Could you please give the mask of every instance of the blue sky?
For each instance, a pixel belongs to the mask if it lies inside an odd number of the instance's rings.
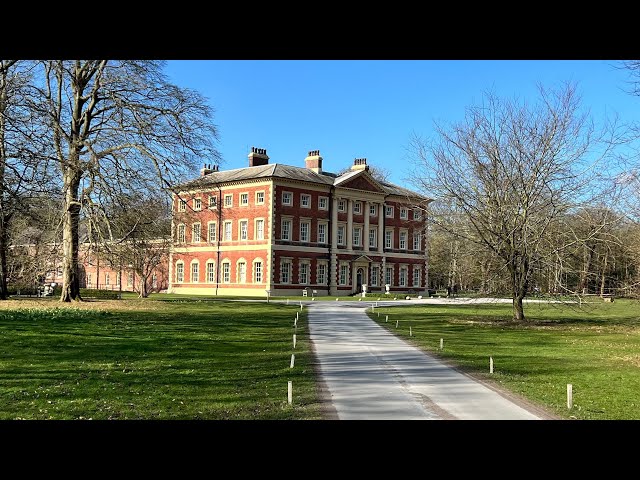
[[[266,148],[271,162],[302,166],[308,151],[319,149],[323,158],[323,169],[334,172],[352,164],[354,158],[366,157],[369,164],[384,167],[392,171],[391,182],[409,186],[406,180],[410,167],[407,150],[412,131],[428,137],[433,135],[433,120],[449,122],[463,119],[465,107],[480,101],[484,91],[491,90],[501,96],[517,96],[524,99],[535,99],[537,83],[554,87],[565,81],[576,82],[585,107],[599,120],[606,114],[616,113],[625,121],[640,121],[640,99],[626,93],[628,72],[617,68],[620,62],[596,60],[520,60],[471,60],[467,61],[429,60],[404,61],[316,60],[176,60],[167,62],[166,72],[174,84],[199,90],[216,110],[215,120],[220,132],[219,150],[224,158],[221,170],[248,166],[247,156],[252,146]]]

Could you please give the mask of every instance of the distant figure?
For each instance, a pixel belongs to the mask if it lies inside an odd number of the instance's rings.
[[[457,295],[458,291],[458,286],[456,283],[453,287],[453,291],[454,297]]]
[[[451,286],[447,286],[447,297],[448,299],[451,295]]]

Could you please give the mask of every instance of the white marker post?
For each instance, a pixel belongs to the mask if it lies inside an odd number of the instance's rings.
[[[288,381],[288,404],[292,404],[292,381]]]
[[[304,310],[303,309],[303,305],[301,300],[300,302],[300,311]]]
[[[293,334],[293,347],[295,350],[296,346],[296,334]]]
[[[296,312],[296,322],[299,318],[299,312]]]
[[[412,328],[410,325],[410,336],[412,336]]]
[[[492,374],[494,373],[494,364],[493,359],[490,355],[489,369],[489,373]]]
[[[292,354],[291,356],[290,367],[291,369],[294,368],[295,358],[295,354]]]
[[[399,320],[397,320],[396,323],[396,328],[398,328]]]
[[[287,305],[289,305],[289,298],[287,298]]]
[[[336,298],[336,301],[340,300],[338,299],[340,298]]]
[[[440,348],[442,351],[443,347],[443,338],[441,338],[440,341]]]
[[[294,321],[294,328],[297,328],[297,322],[298,318],[296,316],[296,319]]]
[[[388,315],[386,315],[385,318],[385,322],[388,322]]]
[[[568,409],[572,409],[573,405],[573,399],[572,384],[567,384],[567,407]]]
[[[380,316],[380,312],[377,312],[378,319]]]

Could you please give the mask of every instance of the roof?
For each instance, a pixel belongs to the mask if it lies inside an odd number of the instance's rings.
[[[280,164],[276,163],[209,173],[205,176],[177,185],[183,189],[197,189],[224,183],[263,178],[281,178],[334,186],[338,186],[362,173],[366,170],[354,170],[339,176],[329,172],[317,173],[307,168]],[[408,197],[426,198],[421,194],[388,182],[373,179],[384,189],[387,194]]]

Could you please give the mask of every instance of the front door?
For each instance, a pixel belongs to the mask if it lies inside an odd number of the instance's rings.
[[[364,276],[364,272],[363,268],[358,268],[357,271],[356,278],[357,282],[356,293],[361,293],[362,291],[362,285]]]

